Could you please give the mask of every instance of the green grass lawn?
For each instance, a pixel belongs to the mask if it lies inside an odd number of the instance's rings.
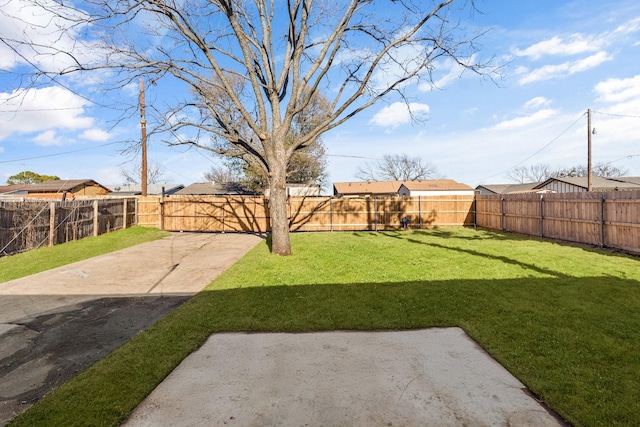
[[[0,283],[40,272],[128,247],[158,239],[170,234],[157,229],[140,227],[132,227],[130,228],[66,243],[51,247],[46,247],[0,258]]]
[[[439,230],[377,233],[301,233],[292,235],[293,257],[270,256],[267,244],[260,244],[207,288],[178,309],[51,394],[10,424],[24,426],[118,425],[179,362],[202,344],[211,333],[229,331],[383,330],[459,326],[543,400],[575,426],[640,425],[640,259],[628,256],[494,232],[469,229],[443,229]]]

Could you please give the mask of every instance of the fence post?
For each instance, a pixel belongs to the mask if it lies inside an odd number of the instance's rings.
[[[330,231],[333,232],[333,196],[330,196]]]
[[[123,203],[123,229],[126,229],[127,227],[127,216],[128,218],[127,211],[127,204],[128,206],[127,200],[128,199],[124,198]]]
[[[160,230],[164,231],[165,228],[164,223],[164,218],[165,214],[164,209],[164,194],[162,194],[159,202],[160,206],[158,207],[160,207],[159,211],[160,215],[159,222],[160,220]]]
[[[97,236],[99,233],[99,220],[98,216],[99,214],[98,204],[98,200],[94,200],[93,203],[93,236]]]
[[[544,222],[543,224],[544,218],[544,207],[543,209],[544,201],[544,195],[542,192],[540,195],[540,234],[541,238],[544,238]]]
[[[472,203],[473,215],[473,224],[474,228],[477,228],[477,194],[474,194],[474,198]]]
[[[139,225],[139,208],[138,197],[135,197],[134,200],[134,223],[135,225]]]
[[[501,231],[504,232],[505,230],[505,210],[504,208],[505,200],[504,196],[501,196]]]
[[[422,229],[423,227],[422,209],[421,206],[421,197],[419,194],[418,198],[419,206],[419,228]]]
[[[50,208],[49,235],[49,246],[53,246],[55,245],[56,218],[55,219],[56,213],[56,203],[57,202],[53,201],[49,204]]]
[[[377,197],[374,196],[374,213],[373,211],[374,219],[374,229],[377,233],[378,229],[377,212]]]
[[[602,193],[601,198],[601,247],[605,247],[605,197],[605,193]]]

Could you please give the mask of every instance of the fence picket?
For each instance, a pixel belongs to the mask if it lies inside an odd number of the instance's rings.
[[[0,256],[8,255],[33,249],[46,245],[58,244],[123,228],[136,222],[135,203],[128,203],[121,198],[104,198],[102,199],[79,199],[62,201],[58,200],[53,201],[26,199],[8,199],[0,200]]]

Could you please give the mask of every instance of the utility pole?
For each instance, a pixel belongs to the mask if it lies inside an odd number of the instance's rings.
[[[146,126],[145,109],[144,86],[144,81],[141,77],[140,82],[140,93],[139,97],[140,111],[141,137],[141,153],[142,157],[141,162],[141,196],[147,196],[147,141]]]
[[[588,192],[592,192],[592,139],[591,116],[591,109],[587,109],[588,133],[588,152],[587,175],[587,182]]]

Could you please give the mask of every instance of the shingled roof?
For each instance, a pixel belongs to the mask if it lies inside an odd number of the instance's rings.
[[[409,181],[401,182],[405,187],[411,191],[440,191],[463,190],[473,190],[473,188],[465,184],[449,179],[441,179],[437,180],[429,180]]]
[[[76,179],[74,180],[52,180],[39,183],[29,184],[20,184],[12,186],[7,186],[13,189],[26,191],[28,193],[54,193],[73,192],[80,188],[88,186],[95,186],[104,188],[106,193],[110,190],[93,180],[89,179]]]
[[[175,193],[177,195],[253,195],[253,193],[240,183],[228,182],[206,182],[202,183],[193,183]]]
[[[399,188],[403,181],[365,181],[363,182],[338,182],[334,183],[334,195],[397,195]]]

